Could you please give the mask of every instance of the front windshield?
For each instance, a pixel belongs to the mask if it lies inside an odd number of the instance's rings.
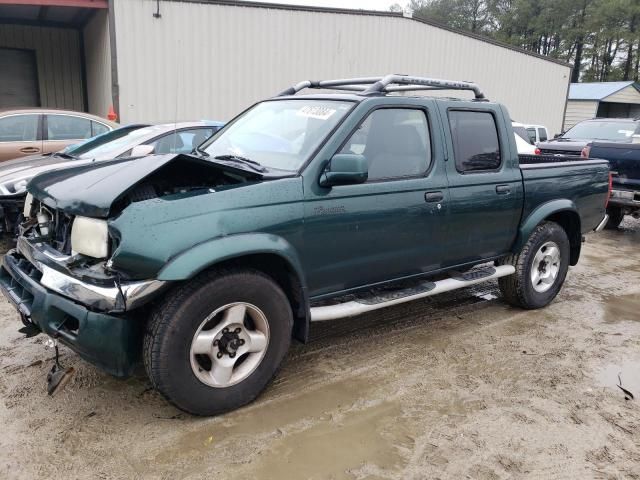
[[[562,135],[562,138],[571,139],[586,139],[616,141],[631,141],[633,136],[636,132],[636,122],[625,122],[605,120],[600,121],[588,121],[579,123]]]
[[[165,131],[166,127],[152,126],[138,129],[131,131],[120,137],[91,149],[77,156],[82,159],[107,158],[114,158],[131,148],[139,144],[155,132],[159,134]]]
[[[201,147],[210,157],[225,156],[244,157],[256,162],[267,168],[293,171],[297,171],[307,159],[346,114],[353,104],[349,102],[325,100],[314,100],[301,98],[293,100],[279,100],[262,102],[252,108],[223,130],[209,142]]]

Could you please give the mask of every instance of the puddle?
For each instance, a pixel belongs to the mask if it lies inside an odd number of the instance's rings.
[[[608,387],[617,391],[623,397],[623,392],[616,386],[619,383],[618,376],[619,375],[624,388],[632,393],[637,401],[640,400],[640,359],[634,360],[627,360],[620,363],[611,364],[599,369],[596,374],[596,380],[600,386]]]
[[[624,321],[640,321],[640,294],[629,294],[631,295],[611,296],[605,300],[604,319],[607,323],[614,323]]]
[[[413,448],[413,440],[404,426],[400,406],[394,403],[386,402],[376,406],[349,413],[339,422],[323,422],[283,438],[274,444],[273,448],[250,465],[250,472],[243,472],[239,478],[256,478],[260,477],[278,479],[292,478],[307,479],[332,479],[353,478],[349,471],[367,464],[372,464],[383,470],[393,470],[404,461],[399,449]]]
[[[156,455],[155,462],[162,463],[170,463],[187,455],[198,455],[216,447],[222,442],[237,439],[243,436],[258,436],[272,433],[302,421],[309,421],[344,408],[364,399],[369,399],[374,395],[372,391],[376,384],[366,377],[341,381],[326,385],[321,388],[308,391],[293,397],[277,399],[264,403],[258,402],[246,409],[240,409],[212,422],[206,422],[200,428],[183,435],[173,442],[171,448],[163,450]]]

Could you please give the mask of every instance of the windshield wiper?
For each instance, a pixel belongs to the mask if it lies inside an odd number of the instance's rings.
[[[71,159],[77,159],[78,157],[67,153],[61,152],[56,152],[52,154],[52,156],[57,157]]]
[[[259,163],[255,161],[241,156],[228,154],[226,155],[219,155],[214,157],[214,159],[219,160],[235,162],[244,164],[259,172],[265,172],[266,168]]]

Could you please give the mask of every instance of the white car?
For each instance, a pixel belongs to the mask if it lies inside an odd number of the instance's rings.
[[[524,154],[535,155],[540,153],[536,146],[531,143],[530,142],[527,130],[526,130],[523,125],[512,121],[512,125],[514,132],[518,154]]]
[[[539,142],[547,141],[550,137],[548,131],[546,127],[541,125],[525,124],[514,122],[512,124],[515,126],[520,126],[524,128],[527,134],[528,138],[531,143],[535,145]]]

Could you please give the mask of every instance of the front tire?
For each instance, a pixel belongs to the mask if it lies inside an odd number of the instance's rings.
[[[567,274],[569,264],[570,248],[569,240],[565,231],[561,226],[553,222],[544,222],[537,227],[531,235],[519,254],[507,256],[499,263],[514,265],[516,272],[512,275],[499,279],[499,286],[505,300],[512,305],[527,309],[534,309],[541,308],[549,304],[558,294],[563,284]]]
[[[254,400],[275,375],[290,345],[293,317],[287,297],[278,285],[261,272],[246,269],[240,270],[206,272],[173,292],[156,308],[147,326],[144,339],[144,362],[147,373],[153,385],[167,400],[186,412],[206,416],[218,414],[235,409]]]
[[[610,216],[604,228],[608,230],[617,230],[624,218],[624,214],[623,210],[619,207],[607,207],[607,214]]]

